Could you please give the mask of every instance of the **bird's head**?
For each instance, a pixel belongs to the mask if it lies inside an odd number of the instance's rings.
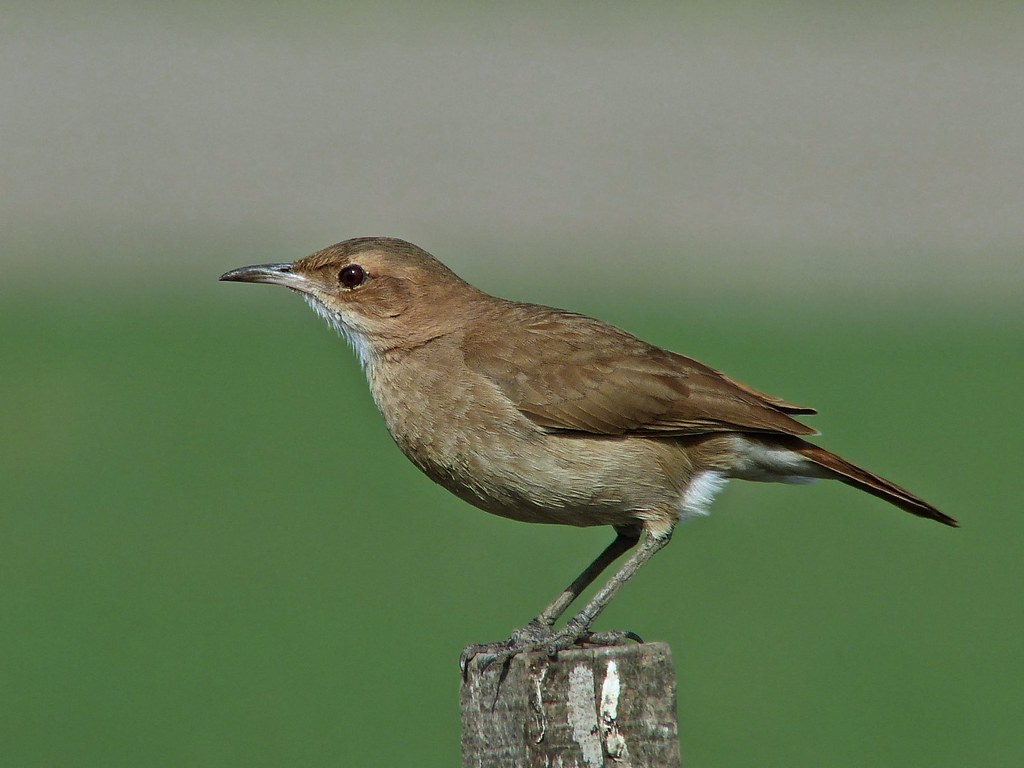
[[[449,331],[458,320],[460,305],[479,293],[432,256],[413,244],[395,238],[370,237],[346,240],[291,263],[252,265],[233,270],[221,276],[219,280],[283,285],[301,294],[310,306],[351,343],[365,367],[377,355],[388,349],[414,346]]]

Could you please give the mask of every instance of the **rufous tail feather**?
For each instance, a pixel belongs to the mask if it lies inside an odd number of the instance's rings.
[[[914,515],[934,520],[952,527],[958,527],[957,521],[901,487],[858,466],[826,450],[810,443],[800,440],[795,450],[811,462],[834,473],[840,481],[880,498]]]

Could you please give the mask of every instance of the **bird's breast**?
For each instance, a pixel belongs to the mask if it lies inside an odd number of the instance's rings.
[[[461,360],[438,349],[430,360],[418,359],[399,366],[383,361],[367,369],[373,396],[394,440],[409,459],[429,477],[459,497],[484,510],[517,520],[582,526],[642,524],[649,517],[675,518],[692,470],[685,453],[674,441],[561,433],[543,430],[524,416],[491,380],[465,367]]]

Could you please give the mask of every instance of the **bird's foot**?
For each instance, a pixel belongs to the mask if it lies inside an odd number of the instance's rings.
[[[470,662],[475,658],[479,659],[479,668],[481,672],[497,662],[504,669],[517,654],[542,651],[552,658],[557,657],[558,652],[575,646],[594,645],[622,645],[631,642],[643,642],[639,636],[631,632],[591,632],[588,626],[577,617],[569,621],[563,629],[557,631],[550,625],[538,619],[515,631],[509,639],[501,642],[482,644],[472,644],[465,647],[460,655],[460,668],[465,678]]]

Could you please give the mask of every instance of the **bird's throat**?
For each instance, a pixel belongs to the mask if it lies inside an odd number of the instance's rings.
[[[323,304],[315,297],[305,293],[301,293],[302,297],[311,308],[332,328],[346,340],[356,354],[364,371],[368,370],[374,362],[376,357],[375,351],[364,335],[344,322],[338,314]]]

